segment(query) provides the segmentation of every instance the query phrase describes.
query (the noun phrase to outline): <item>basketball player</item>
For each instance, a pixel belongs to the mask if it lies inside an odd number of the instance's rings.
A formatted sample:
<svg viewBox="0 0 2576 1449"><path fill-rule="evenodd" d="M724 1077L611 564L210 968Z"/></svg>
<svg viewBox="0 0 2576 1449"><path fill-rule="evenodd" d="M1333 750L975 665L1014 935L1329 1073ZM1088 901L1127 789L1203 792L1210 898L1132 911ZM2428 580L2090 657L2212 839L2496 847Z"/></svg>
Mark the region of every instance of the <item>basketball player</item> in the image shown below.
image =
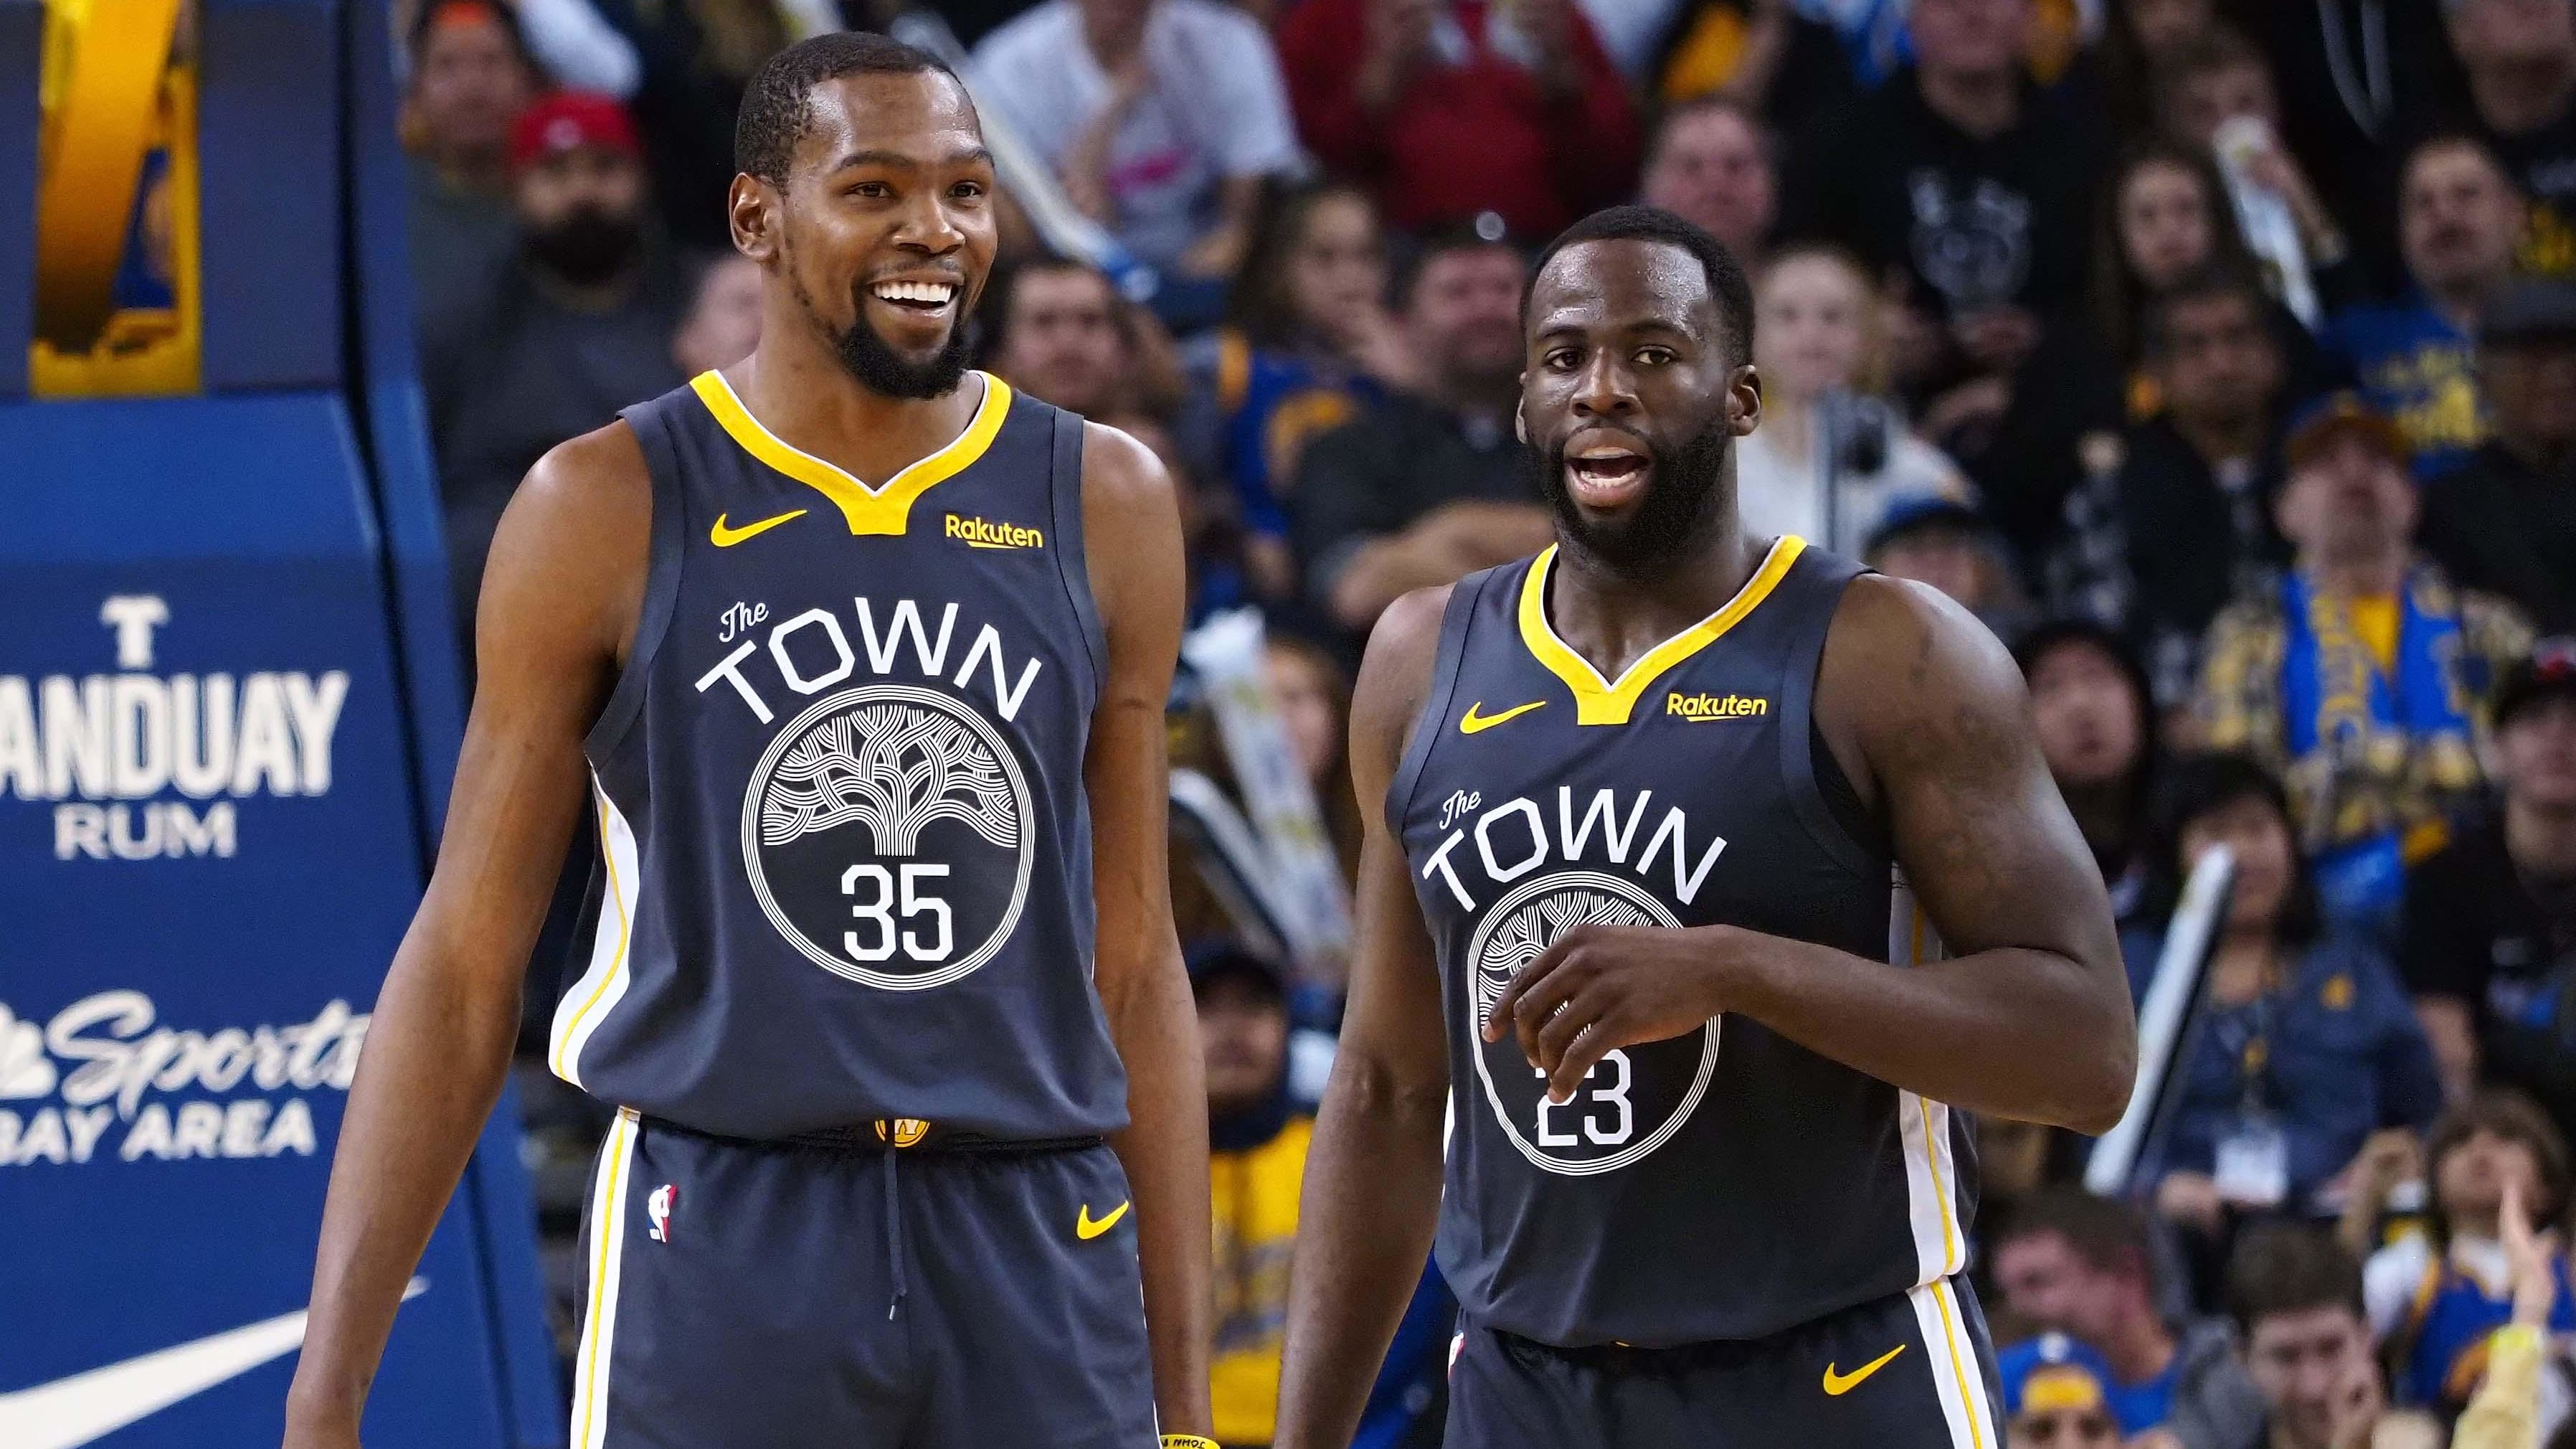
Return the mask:
<svg viewBox="0 0 2576 1449"><path fill-rule="evenodd" d="M550 1067L620 1110L601 1154L586 1227L587 1296L573 1386L573 1449L1140 1445L1205 1433L1208 1184L1194 1012L1167 905L1163 710L1182 620L1180 534L1173 488L1145 448L963 368L964 327L992 263L994 174L966 91L929 57L876 35L826 35L780 52L747 89L729 204L734 243L764 271L757 351L546 455L501 524L481 605L480 683L435 877L380 998L334 1168L287 1441L298 1449L348 1449L409 1274L493 1104L513 1044L522 969L586 788L604 850L597 942L553 1018Z"/></svg>
<svg viewBox="0 0 2576 1449"><path fill-rule="evenodd" d="M2105 890L2033 742L2022 684L2003 648L1958 606L1787 538L1747 537L1737 522L1732 444L1759 420L1747 282L1719 243L1669 212L1624 206L1577 223L1541 256L1528 301L1521 417L1560 540L1539 556L1406 597L1376 627L1353 706L1354 776L1370 812L1352 999L1308 1169L1277 1444L1342 1449L1437 1224L1439 1263L1462 1304L1447 1442L1465 1446L1999 1446L1992 1354L1963 1271L1976 1190L1966 1110L2103 1130L2121 1115L2133 1076L2134 1026Z"/></svg>

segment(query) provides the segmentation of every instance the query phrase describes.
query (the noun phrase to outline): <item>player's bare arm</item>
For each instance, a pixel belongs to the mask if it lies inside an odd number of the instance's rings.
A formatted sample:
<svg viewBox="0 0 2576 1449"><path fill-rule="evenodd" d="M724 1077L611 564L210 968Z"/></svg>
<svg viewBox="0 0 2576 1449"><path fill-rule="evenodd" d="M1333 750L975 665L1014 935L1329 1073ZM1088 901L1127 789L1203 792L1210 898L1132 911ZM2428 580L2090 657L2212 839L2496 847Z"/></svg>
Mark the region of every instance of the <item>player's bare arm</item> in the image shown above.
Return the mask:
<svg viewBox="0 0 2576 1449"><path fill-rule="evenodd" d="M1317 1123L1304 1178L1296 1268L1291 1290L1276 1443L1283 1449L1338 1449L1351 1441L1371 1383L1431 1248L1442 1188L1442 1130L1450 1083L1435 957L1401 844L1389 832L1383 801L1427 692L1449 587L1407 594L1387 611L1374 631L1351 704L1350 760L1365 829L1357 887L1358 935L1339 1050Z"/></svg>
<svg viewBox="0 0 2576 1449"><path fill-rule="evenodd" d="M1584 927L1559 940L1506 989L1485 1026L1489 1041L1513 1031L1533 1064L1549 1073L1552 1098L1567 1100L1593 1064L1614 1047L1675 1036L1722 1012L1743 1013L1824 1056L1904 1089L1969 1110L2100 1133L2117 1121L2128 1101L2137 1051L2133 1015L2108 899L2094 862L2045 767L2030 727L2027 692L2003 647L1965 611L1924 586L1864 575L1849 587L1830 629L1817 686L1817 715L1828 744L1865 801L1885 812L1898 864L1952 958L1903 970L1826 947L1719 925L1683 930Z"/></svg>
<svg viewBox="0 0 2576 1449"><path fill-rule="evenodd" d="M1128 1079L1130 1125L1111 1139L1134 1193L1158 1419L1164 1432L1205 1435L1211 1422L1207 1382L1210 1222L1205 1095L1194 1002L1173 924L1167 867L1166 706L1185 611L1182 534L1172 482L1149 450L1116 430L1085 424L1083 503L1086 558L1110 653L1084 767L1092 829L1097 922L1095 983Z"/></svg>
<svg viewBox="0 0 2576 1449"><path fill-rule="evenodd" d="M498 1097L518 1027L524 971L584 800L583 739L613 684L640 614L651 506L645 463L632 433L622 422L557 447L535 466L503 517L490 552L478 614L478 684L435 871L380 994L352 1090L331 1175L312 1288L310 1326L288 1403L289 1449L349 1449L402 1293Z"/></svg>

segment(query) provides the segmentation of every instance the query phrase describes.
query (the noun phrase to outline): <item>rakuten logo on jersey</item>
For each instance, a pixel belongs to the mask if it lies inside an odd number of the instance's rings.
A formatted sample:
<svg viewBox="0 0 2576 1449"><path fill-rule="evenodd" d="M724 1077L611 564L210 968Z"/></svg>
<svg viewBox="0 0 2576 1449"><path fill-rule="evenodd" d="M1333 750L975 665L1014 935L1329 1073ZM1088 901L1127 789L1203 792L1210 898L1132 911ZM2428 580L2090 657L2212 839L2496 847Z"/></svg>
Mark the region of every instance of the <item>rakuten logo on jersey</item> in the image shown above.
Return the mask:
<svg viewBox="0 0 2576 1449"><path fill-rule="evenodd" d="M153 999L138 990L109 990L74 1001L43 1024L20 1019L0 1001L0 1103L0 1168L124 1161L311 1156L318 1148L308 1093L348 1090L370 1018L333 999L308 1021L198 1030L161 1025Z"/></svg>
<svg viewBox="0 0 2576 1449"><path fill-rule="evenodd" d="M351 683L346 671L179 674L154 674L154 630L170 621L169 609L158 595L119 595L104 601L99 621L114 633L119 674L0 676L0 788L20 800L55 801L53 847L56 859L141 860L210 855L229 859L239 848L234 800L256 796L321 796L332 786L332 740Z"/></svg>

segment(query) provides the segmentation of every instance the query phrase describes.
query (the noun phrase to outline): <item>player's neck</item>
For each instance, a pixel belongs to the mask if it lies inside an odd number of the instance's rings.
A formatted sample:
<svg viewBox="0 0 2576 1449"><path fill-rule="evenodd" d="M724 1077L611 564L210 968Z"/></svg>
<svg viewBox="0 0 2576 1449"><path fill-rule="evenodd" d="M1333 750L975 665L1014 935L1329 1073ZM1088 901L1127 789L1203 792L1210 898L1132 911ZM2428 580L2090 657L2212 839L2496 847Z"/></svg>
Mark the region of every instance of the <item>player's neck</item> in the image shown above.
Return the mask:
<svg viewBox="0 0 2576 1449"><path fill-rule="evenodd" d="M1613 679L1655 646L1709 617L1738 594L1756 570L1768 541L1746 538L1739 525L1730 496L1711 503L1722 511L1704 521L1702 543L1682 551L1650 574L1618 567L1571 545L1560 549L1561 563L1549 579L1551 623L1559 637L1605 676Z"/></svg>
<svg viewBox="0 0 2576 1449"><path fill-rule="evenodd" d="M765 322L764 339L749 358L724 373L747 409L766 429L790 445L844 469L871 486L880 485L907 466L950 444L963 432L983 400L983 383L973 375L948 393L925 399L891 397L866 387L829 351L777 335L785 330L773 318Z"/></svg>

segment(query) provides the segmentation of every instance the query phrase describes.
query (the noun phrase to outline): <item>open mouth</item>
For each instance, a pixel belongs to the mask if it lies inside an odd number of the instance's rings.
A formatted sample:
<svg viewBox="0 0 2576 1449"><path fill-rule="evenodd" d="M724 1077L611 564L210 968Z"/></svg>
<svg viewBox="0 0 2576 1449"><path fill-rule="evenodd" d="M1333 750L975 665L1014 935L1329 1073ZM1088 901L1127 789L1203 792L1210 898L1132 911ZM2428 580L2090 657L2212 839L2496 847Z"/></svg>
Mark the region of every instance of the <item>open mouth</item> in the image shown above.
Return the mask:
<svg viewBox="0 0 2576 1449"><path fill-rule="evenodd" d="M1596 429L1575 436L1564 450L1566 482L1574 502L1587 509L1610 510L1619 509L1643 491L1652 466L1652 456L1642 445Z"/></svg>
<svg viewBox="0 0 2576 1449"><path fill-rule="evenodd" d="M872 297L897 310L925 317L937 317L946 313L955 299L958 289L954 283L940 281L882 281L867 289Z"/></svg>

